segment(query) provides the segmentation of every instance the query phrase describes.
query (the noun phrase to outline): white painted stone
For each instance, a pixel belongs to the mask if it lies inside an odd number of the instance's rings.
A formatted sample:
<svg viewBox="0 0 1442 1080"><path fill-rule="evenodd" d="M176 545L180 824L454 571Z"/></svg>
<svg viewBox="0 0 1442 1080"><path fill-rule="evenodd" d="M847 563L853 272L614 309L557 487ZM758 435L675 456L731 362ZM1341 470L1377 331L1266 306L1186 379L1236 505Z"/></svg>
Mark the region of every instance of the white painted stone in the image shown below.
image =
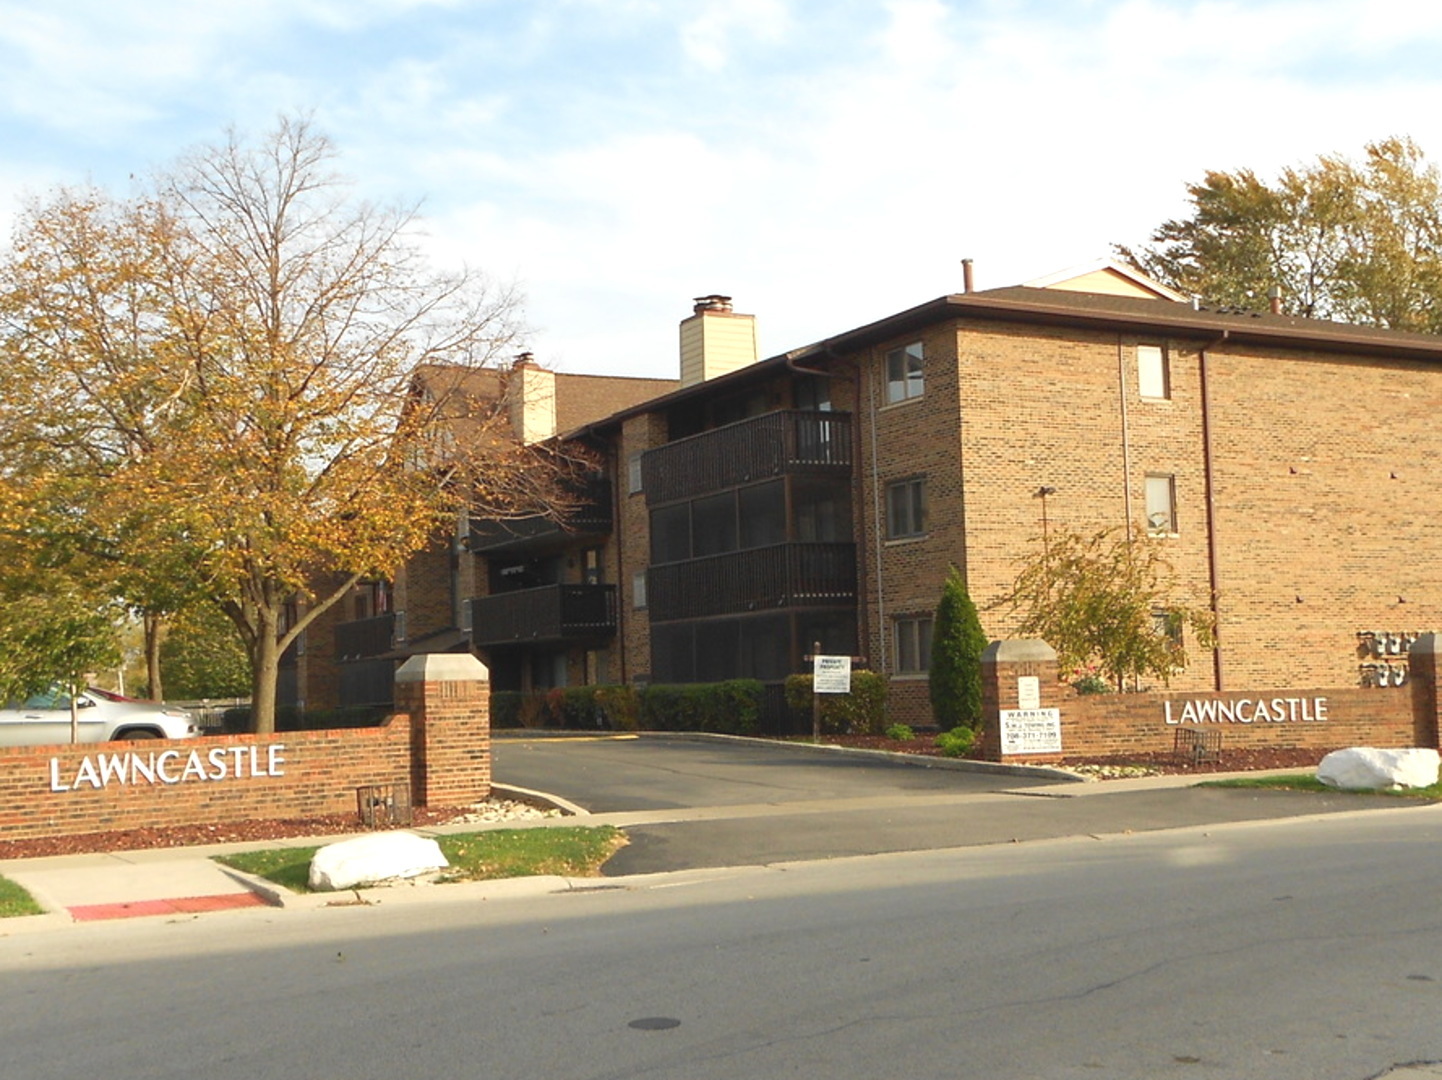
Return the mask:
<svg viewBox="0 0 1442 1080"><path fill-rule="evenodd" d="M1373 790L1394 787L1427 787L1437 782L1442 761L1437 750L1420 748L1398 749L1350 748L1328 753L1318 765L1317 779L1325 785L1348 790Z"/></svg>
<svg viewBox="0 0 1442 1080"><path fill-rule="evenodd" d="M435 840L404 831L369 834L321 847L314 855L309 869L309 886L317 890L338 890L400 878L407 878L446 868L449 864Z"/></svg>

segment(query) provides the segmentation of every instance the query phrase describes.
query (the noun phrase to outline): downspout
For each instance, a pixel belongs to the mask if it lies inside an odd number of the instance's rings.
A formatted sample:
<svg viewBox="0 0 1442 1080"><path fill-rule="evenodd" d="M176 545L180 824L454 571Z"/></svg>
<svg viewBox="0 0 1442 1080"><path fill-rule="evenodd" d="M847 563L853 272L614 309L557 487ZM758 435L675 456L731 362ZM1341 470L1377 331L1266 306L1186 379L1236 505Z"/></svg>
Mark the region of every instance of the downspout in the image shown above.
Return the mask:
<svg viewBox="0 0 1442 1080"><path fill-rule="evenodd" d="M1205 497L1207 521L1210 608L1213 624L1214 644L1213 649L1214 687L1217 692L1223 692L1225 687L1221 633L1220 628L1221 616L1219 599L1221 588L1218 554L1217 519L1210 397L1209 350L1229 339L1229 331L1224 330L1221 336L1198 348L1204 465Z"/></svg>

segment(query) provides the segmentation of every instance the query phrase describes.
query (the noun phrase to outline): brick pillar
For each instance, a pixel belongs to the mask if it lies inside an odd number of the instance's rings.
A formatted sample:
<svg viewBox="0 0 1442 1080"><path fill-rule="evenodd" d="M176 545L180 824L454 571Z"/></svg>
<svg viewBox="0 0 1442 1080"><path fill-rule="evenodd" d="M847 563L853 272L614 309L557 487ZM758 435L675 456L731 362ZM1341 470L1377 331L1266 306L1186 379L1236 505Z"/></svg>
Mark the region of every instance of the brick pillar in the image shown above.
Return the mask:
<svg viewBox="0 0 1442 1080"><path fill-rule="evenodd" d="M464 806L490 797L491 771L489 712L489 671L472 654L440 653L415 655L405 662L396 673L396 711L410 715L413 803L423 806Z"/></svg>
<svg viewBox="0 0 1442 1080"><path fill-rule="evenodd" d="M983 727L981 741L981 757L994 761L1036 761L1060 756L1055 750L1008 754L1002 743L1002 710L1037 710L1039 715L1033 719L1045 729L1049 720L1043 711L1059 707L1056 652L1048 645L1040 640L993 641L981 656Z"/></svg>
<svg viewBox="0 0 1442 1080"><path fill-rule="evenodd" d="M1419 636L1410 648L1408 655L1408 679L1411 689L1414 714L1414 745L1418 747L1442 749L1442 741L1438 740L1442 732L1442 700L1438 700L1439 652L1442 642L1436 633L1427 633Z"/></svg>

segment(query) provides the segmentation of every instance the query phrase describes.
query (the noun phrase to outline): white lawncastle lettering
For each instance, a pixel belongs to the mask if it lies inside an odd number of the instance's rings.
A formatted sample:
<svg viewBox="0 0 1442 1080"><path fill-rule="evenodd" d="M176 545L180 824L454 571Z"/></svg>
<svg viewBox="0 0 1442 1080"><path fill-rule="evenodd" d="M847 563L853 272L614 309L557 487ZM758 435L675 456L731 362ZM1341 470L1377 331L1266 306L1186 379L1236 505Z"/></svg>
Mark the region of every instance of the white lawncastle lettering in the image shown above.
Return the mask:
<svg viewBox="0 0 1442 1080"><path fill-rule="evenodd" d="M1270 699L1191 699L1180 702L1180 714L1176 711L1172 700L1163 701L1163 718L1167 725L1218 723L1251 723L1326 722L1328 700L1324 697L1309 698L1275 697Z"/></svg>
<svg viewBox="0 0 1442 1080"><path fill-rule="evenodd" d="M49 791L64 792L83 789L102 790L110 786L169 785L285 776L285 744L273 743L262 749L256 746L213 747L207 751L193 750L186 752L174 749L144 754L134 752L89 754L75 762L68 772L62 773L61 758L55 757L49 760Z"/></svg>

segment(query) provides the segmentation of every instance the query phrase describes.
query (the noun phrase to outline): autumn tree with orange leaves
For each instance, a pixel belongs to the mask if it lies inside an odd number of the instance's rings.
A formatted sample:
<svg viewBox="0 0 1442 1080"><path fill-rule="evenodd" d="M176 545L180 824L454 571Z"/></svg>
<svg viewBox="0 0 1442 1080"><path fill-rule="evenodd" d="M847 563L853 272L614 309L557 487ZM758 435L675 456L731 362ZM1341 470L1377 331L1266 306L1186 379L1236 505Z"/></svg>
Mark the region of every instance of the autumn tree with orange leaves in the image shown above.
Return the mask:
<svg viewBox="0 0 1442 1080"><path fill-rule="evenodd" d="M514 348L518 297L469 273L439 273L429 266L415 243L413 215L354 201L330 169L333 147L304 120L285 120L254 143L234 136L184 160L135 197L68 191L26 209L0 271L0 470L35 509L16 526L26 539L109 570L111 586L133 609L162 616L200 600L217 604L237 626L253 664L253 730L273 731L280 657L306 627L364 577L390 574L464 508L499 516L560 506L565 462L515 441L503 405L464 396L465 375Z"/></svg>

